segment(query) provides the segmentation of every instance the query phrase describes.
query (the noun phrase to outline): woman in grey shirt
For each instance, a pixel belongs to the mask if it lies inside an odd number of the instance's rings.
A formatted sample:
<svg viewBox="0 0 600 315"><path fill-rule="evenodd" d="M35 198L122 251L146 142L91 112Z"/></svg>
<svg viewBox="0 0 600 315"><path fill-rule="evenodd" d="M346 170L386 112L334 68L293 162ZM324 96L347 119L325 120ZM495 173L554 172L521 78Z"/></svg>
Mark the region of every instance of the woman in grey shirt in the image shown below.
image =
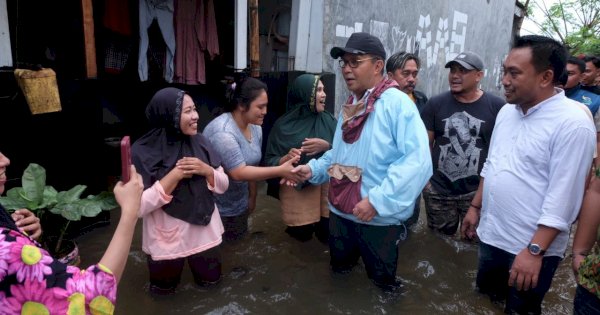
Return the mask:
<svg viewBox="0 0 600 315"><path fill-rule="evenodd" d="M224 240L229 241L236 240L242 237L248 230L248 215L255 209L256 195L256 181L279 177L289 178L293 181L300 182L290 171L293 169L293 164L299 160L299 155L282 165L270 167L259 167L261 156L262 132L261 126L267 111L268 98L266 84L257 79L249 77L236 84L233 101L225 106L225 112L210 122L203 131L204 136L208 138L222 157L222 164L230 179L229 189L223 194L215 196L225 229Z"/></svg>

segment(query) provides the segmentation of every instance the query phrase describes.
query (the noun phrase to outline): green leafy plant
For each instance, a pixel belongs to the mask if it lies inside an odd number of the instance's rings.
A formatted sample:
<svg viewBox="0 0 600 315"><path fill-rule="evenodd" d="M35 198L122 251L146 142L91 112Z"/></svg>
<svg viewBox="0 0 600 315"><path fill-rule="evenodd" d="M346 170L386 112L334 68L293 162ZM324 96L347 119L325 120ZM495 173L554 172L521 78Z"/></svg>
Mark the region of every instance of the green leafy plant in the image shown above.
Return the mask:
<svg viewBox="0 0 600 315"><path fill-rule="evenodd" d="M46 185L46 170L41 166L32 162L25 170L22 176L21 187L16 187L8 190L5 197L0 197L0 202L7 210L12 211L23 208L29 209L39 218L43 228L49 211L52 214L62 216L66 221L60 228L60 230L54 250L57 254L61 248L62 243L70 223L73 221L79 221L83 217L94 217L104 210L110 210L116 208L118 205L112 192L103 192L97 195L90 195L85 198L80 198L87 186L83 185L77 185L66 191L59 192L51 186Z"/></svg>

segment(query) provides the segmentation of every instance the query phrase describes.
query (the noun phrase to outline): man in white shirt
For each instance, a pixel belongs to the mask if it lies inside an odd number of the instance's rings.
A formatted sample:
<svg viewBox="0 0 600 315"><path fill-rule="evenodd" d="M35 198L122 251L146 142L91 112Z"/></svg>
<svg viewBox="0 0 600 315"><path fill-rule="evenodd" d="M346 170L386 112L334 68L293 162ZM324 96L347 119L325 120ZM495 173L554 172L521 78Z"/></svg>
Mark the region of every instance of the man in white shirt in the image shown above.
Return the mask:
<svg viewBox="0 0 600 315"><path fill-rule="evenodd" d="M480 175L481 179L478 190L464 219L461 229L463 236L470 238L477 236L480 240L478 273L476 283L480 292L488 294L493 300L505 300L505 313L540 314L543 297L550 287L556 268L563 257L568 243L570 226L576 218L581 205L586 176L590 168L595 147L595 127L583 111L573 110L569 103L574 101L567 98L563 90L553 87L565 68L567 56L565 48L559 42L547 37L532 35L517 38L503 65L504 74L502 80L508 104L501 109L497 117L488 156Z"/></svg>

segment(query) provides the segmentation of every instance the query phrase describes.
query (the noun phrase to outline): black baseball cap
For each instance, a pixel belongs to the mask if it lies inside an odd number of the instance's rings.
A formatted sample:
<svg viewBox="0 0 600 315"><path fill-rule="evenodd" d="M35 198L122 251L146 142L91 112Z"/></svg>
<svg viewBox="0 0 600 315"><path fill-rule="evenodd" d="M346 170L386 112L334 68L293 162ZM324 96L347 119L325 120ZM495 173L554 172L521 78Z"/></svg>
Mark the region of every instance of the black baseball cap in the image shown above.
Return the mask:
<svg viewBox="0 0 600 315"><path fill-rule="evenodd" d="M333 47L330 52L331 57L335 59L340 58L344 53L359 54L371 54L386 59L386 53L382 43L378 38L368 33L364 32L356 32L351 35L346 44L345 47Z"/></svg>
<svg viewBox="0 0 600 315"><path fill-rule="evenodd" d="M475 70L482 71L484 66L483 62L480 56L472 51L466 51L459 54L452 60L446 63L445 68L450 68L452 63L457 63L463 67L468 70Z"/></svg>

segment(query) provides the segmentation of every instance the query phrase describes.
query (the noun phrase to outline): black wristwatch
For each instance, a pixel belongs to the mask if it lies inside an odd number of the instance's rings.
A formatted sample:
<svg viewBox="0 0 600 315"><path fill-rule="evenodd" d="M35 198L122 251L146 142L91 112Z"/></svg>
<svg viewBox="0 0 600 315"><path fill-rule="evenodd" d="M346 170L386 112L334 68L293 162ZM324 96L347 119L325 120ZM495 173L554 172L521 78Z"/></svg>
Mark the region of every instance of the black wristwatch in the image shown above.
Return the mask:
<svg viewBox="0 0 600 315"><path fill-rule="evenodd" d="M528 243L527 247L531 255L538 256L542 256L545 254L546 250L541 249L541 247L537 244Z"/></svg>

